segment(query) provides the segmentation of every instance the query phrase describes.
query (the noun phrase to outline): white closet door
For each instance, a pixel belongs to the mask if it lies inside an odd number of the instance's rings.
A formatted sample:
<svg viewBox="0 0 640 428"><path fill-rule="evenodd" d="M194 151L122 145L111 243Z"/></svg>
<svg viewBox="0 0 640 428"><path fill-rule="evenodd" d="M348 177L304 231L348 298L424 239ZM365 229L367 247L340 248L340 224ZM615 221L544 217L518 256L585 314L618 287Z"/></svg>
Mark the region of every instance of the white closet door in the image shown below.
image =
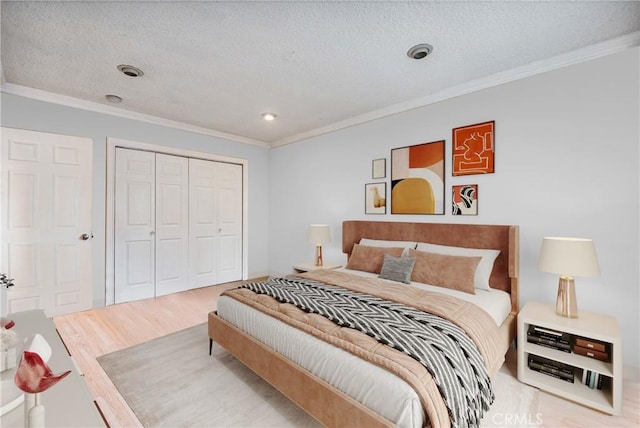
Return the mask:
<svg viewBox="0 0 640 428"><path fill-rule="evenodd" d="M219 234L219 266L218 283L224 283L242 279L242 165L221 163L218 167L218 202Z"/></svg>
<svg viewBox="0 0 640 428"><path fill-rule="evenodd" d="M217 284L218 260L217 256L219 247L218 238L219 231L217 211L217 187L218 163L196 159L189 159L189 240L190 288L195 288Z"/></svg>
<svg viewBox="0 0 640 428"><path fill-rule="evenodd" d="M142 151L116 148L115 194L115 261L114 265L115 281L115 303L137 300L155 296L155 153Z"/></svg>
<svg viewBox="0 0 640 428"><path fill-rule="evenodd" d="M188 215L188 173L189 165L188 158L161 154L156 154L156 292L156 296L164 295L189 289L189 270L188 244L189 232Z"/></svg>
<svg viewBox="0 0 640 428"><path fill-rule="evenodd" d="M2 128L1 182L2 181L0 270L15 280L15 286L8 291L6 296L7 302L2 311L14 312L32 309L43 309L49 317L61 315L92 308L92 244L91 238L92 194L92 139L6 128Z"/></svg>

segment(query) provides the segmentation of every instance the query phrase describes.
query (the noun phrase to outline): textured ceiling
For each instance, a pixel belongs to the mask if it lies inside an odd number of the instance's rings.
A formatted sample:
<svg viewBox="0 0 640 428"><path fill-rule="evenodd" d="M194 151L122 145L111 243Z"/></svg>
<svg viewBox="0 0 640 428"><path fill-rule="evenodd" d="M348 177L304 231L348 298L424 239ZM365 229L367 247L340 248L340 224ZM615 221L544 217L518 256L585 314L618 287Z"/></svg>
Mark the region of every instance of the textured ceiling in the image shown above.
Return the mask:
<svg viewBox="0 0 640 428"><path fill-rule="evenodd" d="M0 4L3 86L16 86L36 89L114 107L104 99L105 94L117 94L124 99L118 108L238 136L239 141L255 141L278 145L354 122L354 118L376 117L376 112L396 112L418 100L460 85L640 30L640 1L472 2L178 2L56 2L4 1ZM418 61L407 58L406 52L412 45L426 42L435 46L432 55ZM145 74L137 79L125 76L115 68L119 63L140 67ZM267 110L278 114L277 121L265 122L259 115Z"/></svg>

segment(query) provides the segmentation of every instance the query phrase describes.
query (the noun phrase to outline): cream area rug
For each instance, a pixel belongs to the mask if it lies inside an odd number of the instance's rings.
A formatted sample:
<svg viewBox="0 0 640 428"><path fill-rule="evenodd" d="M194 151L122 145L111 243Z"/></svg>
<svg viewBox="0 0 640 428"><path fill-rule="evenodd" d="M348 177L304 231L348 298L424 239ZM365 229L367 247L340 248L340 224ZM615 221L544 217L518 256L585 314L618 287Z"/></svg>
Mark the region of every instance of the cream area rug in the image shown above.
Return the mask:
<svg viewBox="0 0 640 428"><path fill-rule="evenodd" d="M219 346L214 345L213 357L208 355L209 340L206 323L100 357L98 361L140 421L146 427L320 427L319 423ZM538 403L537 390L520 383L511 372L513 364L505 364L494 381L496 400L483 419L482 427L506 426L508 421L523 421L527 418L535 420Z"/></svg>

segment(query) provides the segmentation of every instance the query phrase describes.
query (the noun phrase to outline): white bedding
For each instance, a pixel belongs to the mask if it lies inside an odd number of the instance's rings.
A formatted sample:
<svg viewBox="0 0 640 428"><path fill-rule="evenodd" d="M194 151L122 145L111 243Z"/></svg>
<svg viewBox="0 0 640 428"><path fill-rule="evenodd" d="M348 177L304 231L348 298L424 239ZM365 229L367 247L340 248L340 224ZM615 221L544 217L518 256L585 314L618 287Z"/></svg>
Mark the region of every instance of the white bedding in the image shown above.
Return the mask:
<svg viewBox="0 0 640 428"><path fill-rule="evenodd" d="M394 423L400 427L424 427L425 414L417 394L408 384L398 377L375 365L365 361L343 350L314 337L226 296L222 296L218 299L217 310L219 316L278 352ZM478 290L475 295L423 284L412 283L411 285L455 296L474 303L483 308L489 313L499 326L509 314L511 306L508 293L497 290L488 291ZM344 269L348 272L365 276L377 277L378 275ZM505 312L504 299L505 295L507 307Z"/></svg>

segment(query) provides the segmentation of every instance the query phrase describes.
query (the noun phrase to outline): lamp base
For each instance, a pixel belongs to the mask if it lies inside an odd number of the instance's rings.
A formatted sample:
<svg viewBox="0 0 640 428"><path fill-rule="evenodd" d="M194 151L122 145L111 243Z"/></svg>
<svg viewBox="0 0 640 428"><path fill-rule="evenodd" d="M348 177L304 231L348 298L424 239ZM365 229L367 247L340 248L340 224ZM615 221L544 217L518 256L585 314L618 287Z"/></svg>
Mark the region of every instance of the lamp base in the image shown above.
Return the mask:
<svg viewBox="0 0 640 428"><path fill-rule="evenodd" d="M556 312L558 315L570 318L577 318L578 316L577 301L575 292L574 279L572 276L561 275L559 280L556 307Z"/></svg>
<svg viewBox="0 0 640 428"><path fill-rule="evenodd" d="M323 266L322 247L321 245L317 245L316 248L316 253L315 266Z"/></svg>

